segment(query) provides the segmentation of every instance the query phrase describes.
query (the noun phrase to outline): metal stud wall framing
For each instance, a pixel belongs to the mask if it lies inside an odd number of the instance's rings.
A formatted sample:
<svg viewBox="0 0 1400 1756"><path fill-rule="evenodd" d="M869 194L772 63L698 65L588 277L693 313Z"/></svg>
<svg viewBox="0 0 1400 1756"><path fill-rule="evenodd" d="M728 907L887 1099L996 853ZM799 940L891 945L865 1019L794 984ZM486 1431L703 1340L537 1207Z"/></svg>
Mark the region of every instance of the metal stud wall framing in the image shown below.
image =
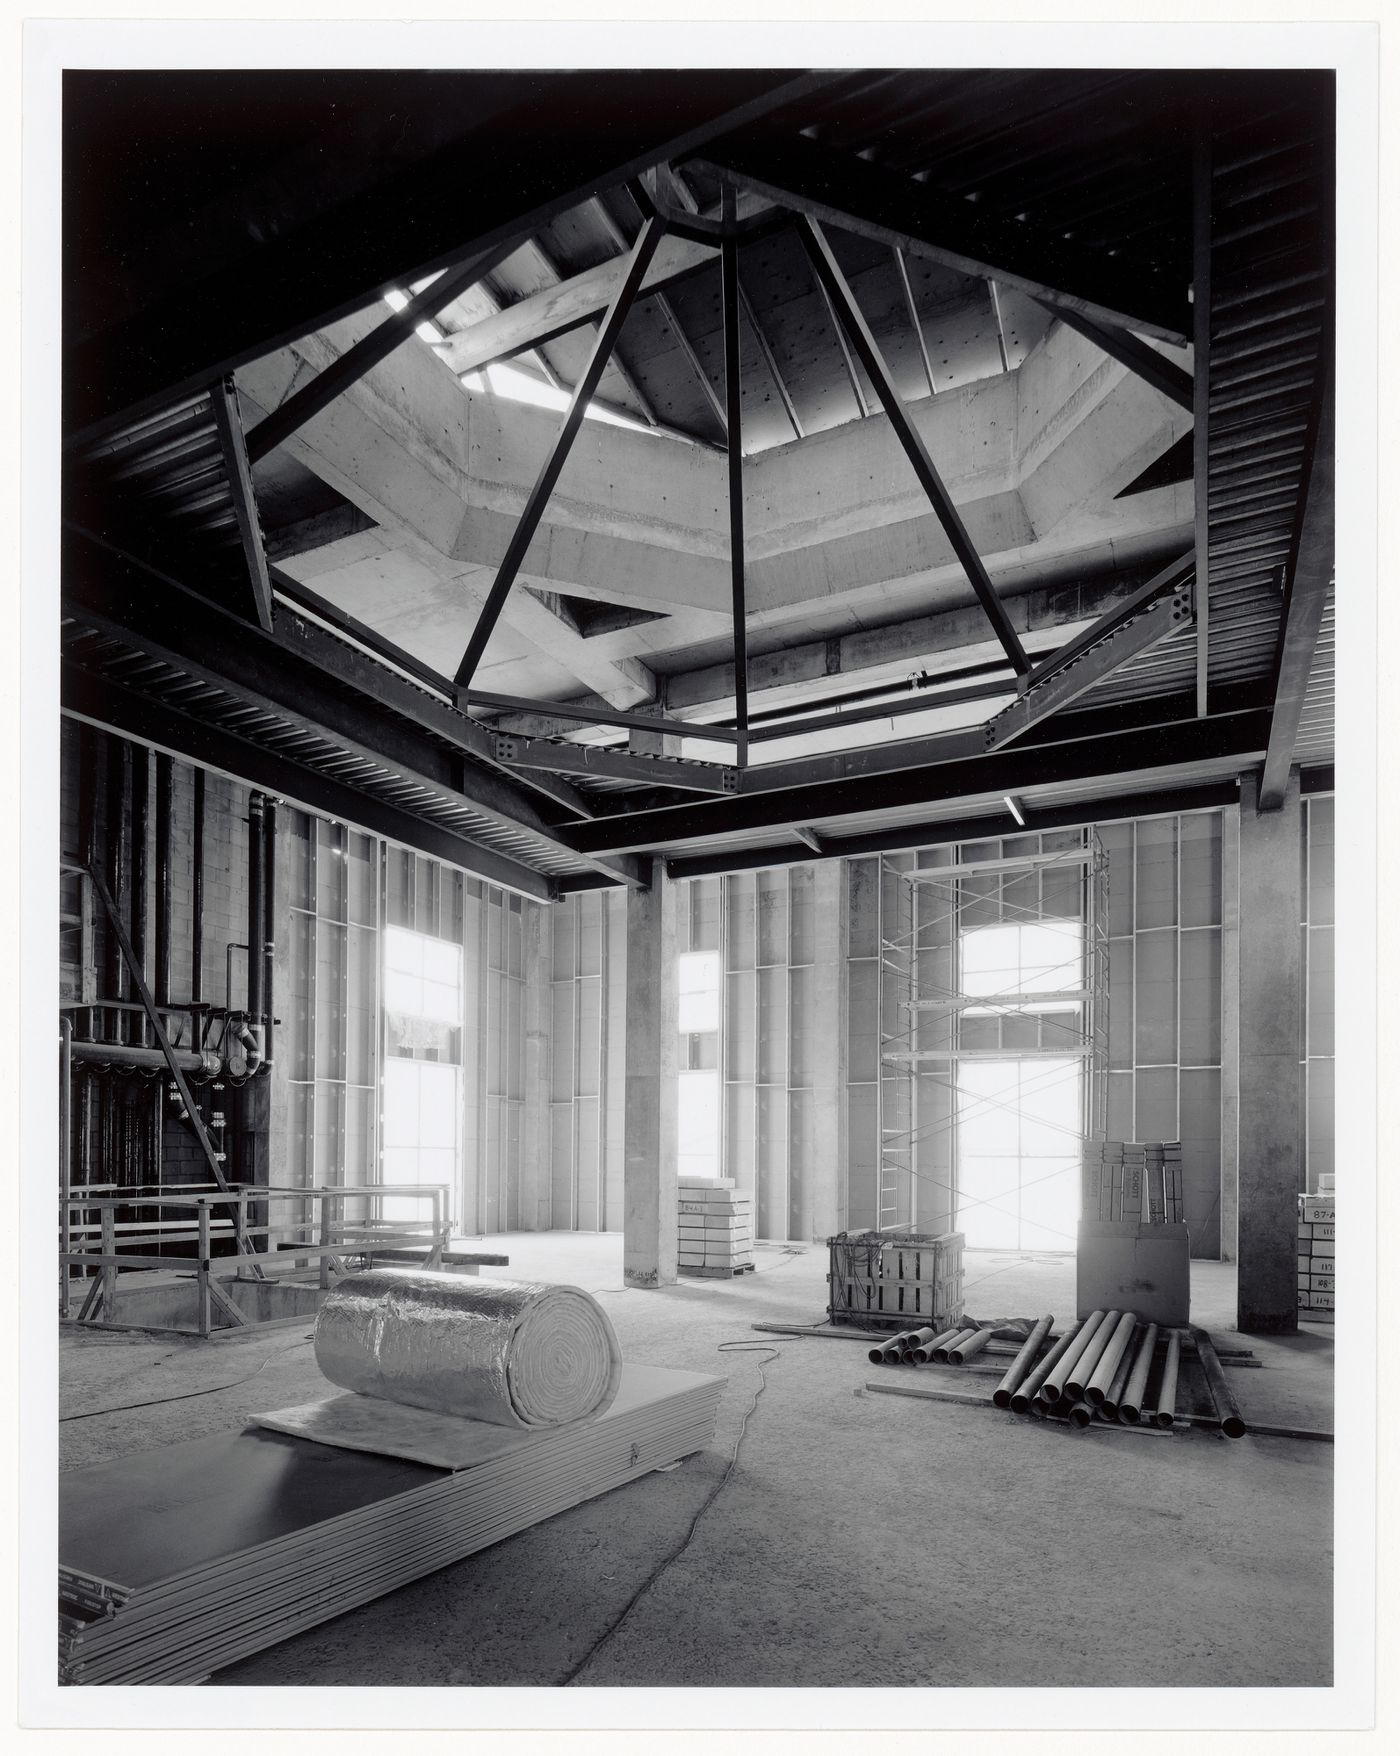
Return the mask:
<svg viewBox="0 0 1400 1756"><path fill-rule="evenodd" d="M1102 826L1100 833L1109 858L1110 1016L1107 1131L1109 1138L1182 1141L1186 1213L1193 1255L1215 1259L1222 1249L1221 1115L1230 1075L1222 1056L1223 824L1219 810Z"/></svg>
<svg viewBox="0 0 1400 1756"><path fill-rule="evenodd" d="M622 1227L622 1139L625 1027L625 896L618 892L595 891L564 897L547 912L550 935L550 1118L549 1223L553 1229L600 1231Z"/></svg>
<svg viewBox="0 0 1400 1756"><path fill-rule="evenodd" d="M287 810L288 996L278 1055L287 1061L286 1177L279 1171L275 1180L297 1187L364 1183L378 1181L381 1062L380 981L383 914L380 844L373 837L297 810ZM312 1217L308 1202L294 1215L273 1212L272 1223Z"/></svg>

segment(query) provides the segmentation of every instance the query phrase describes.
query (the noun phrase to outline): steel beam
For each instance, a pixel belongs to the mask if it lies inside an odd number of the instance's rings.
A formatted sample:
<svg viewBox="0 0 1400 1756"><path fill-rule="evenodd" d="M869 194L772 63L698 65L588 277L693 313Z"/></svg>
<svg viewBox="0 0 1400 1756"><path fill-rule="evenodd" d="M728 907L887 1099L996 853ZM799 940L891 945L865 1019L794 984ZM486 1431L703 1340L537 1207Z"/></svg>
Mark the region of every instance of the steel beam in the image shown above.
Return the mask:
<svg viewBox="0 0 1400 1756"><path fill-rule="evenodd" d="M1052 314L1161 393L1189 412L1194 410L1194 376L1143 342L1128 329L1097 323L1080 312L1040 299L1039 303Z"/></svg>
<svg viewBox="0 0 1400 1756"><path fill-rule="evenodd" d="M1183 295L1156 277L1041 232L1034 224L1000 217L979 206L845 152L794 134L780 138L754 131L717 140L691 154L736 177L774 201L826 223L944 263L962 273L1015 286L1034 297L1077 309L1099 322L1139 330L1179 344L1189 339L1190 312Z"/></svg>
<svg viewBox="0 0 1400 1756"><path fill-rule="evenodd" d="M1032 683L1018 700L997 714L984 728L987 749L996 750L1077 699L1132 658L1138 656L1189 623L1191 615L1191 589L1184 584L1170 596L1159 597L1136 614L1121 620L1071 661L1056 665L1042 681Z"/></svg>
<svg viewBox="0 0 1400 1756"><path fill-rule="evenodd" d="M256 621L265 630L270 632L273 622L271 589L259 520L233 380L227 377L210 387L211 408L225 467L241 544L243 549Z"/></svg>
<svg viewBox="0 0 1400 1756"><path fill-rule="evenodd" d="M667 858L666 875L675 880L809 864L815 851L822 859L837 859L1000 838L1005 834L1005 815L992 816L942 817L857 835L822 836L819 849L814 851L801 829L793 828L802 845L783 842L719 852ZM1238 802L1237 781L1196 787L1122 794L1069 806L1026 810L1027 829L1037 831L1088 826L1131 818L1159 816L1221 807Z"/></svg>
<svg viewBox="0 0 1400 1756"><path fill-rule="evenodd" d="M864 775L767 792L747 792L723 801L691 802L572 825L561 832L571 846L596 852L656 850L681 842L812 824L920 805L940 805L1017 795L1054 785L1079 785L1137 771L1155 773L1189 768L1196 763L1225 761L1244 766L1261 759L1267 744L1269 714L1256 710L1173 723L1167 728L1148 726L1123 736L1106 733L934 761L886 775L875 788ZM999 835L1006 832L1006 815L998 813Z"/></svg>
<svg viewBox="0 0 1400 1756"><path fill-rule="evenodd" d="M317 374L315 378L266 415L246 436L249 460L255 464L405 342L422 322L431 318L496 268L517 246L513 239L477 256L459 269L447 271L410 300L403 310L390 314L378 327Z"/></svg>
<svg viewBox="0 0 1400 1756"><path fill-rule="evenodd" d="M556 894L552 879L426 819L418 817L281 756L224 729L194 719L158 701L64 661L62 676L62 709L70 718L108 730L271 792L314 813L331 816L458 867L523 896L550 902Z"/></svg>
<svg viewBox="0 0 1400 1756"><path fill-rule="evenodd" d="M1193 353L1193 433L1195 584L1197 607L1196 648L1197 714L1203 718L1209 711L1210 555L1210 404L1212 276L1211 271L1212 215L1212 148L1210 110L1204 100L1196 106L1192 147Z"/></svg>
<svg viewBox="0 0 1400 1756"><path fill-rule="evenodd" d="M628 260L627 270L595 339L586 369L576 385L557 437L527 499L454 678L460 691L466 692L483 655L585 415L663 232L662 221L651 217L644 222Z"/></svg>
<svg viewBox="0 0 1400 1756"><path fill-rule="evenodd" d="M218 236L237 240L207 269L184 232L131 270L130 315L91 330L67 350L64 373L66 443L82 444L110 425L206 386L243 364L377 302L386 287L409 284L509 240L523 241L588 196L833 82L834 74L727 68L529 75L530 89L499 74L385 74L379 109L362 76L346 75L345 138L318 135L286 177L269 176L255 192L210 183L228 218ZM221 90L222 111L191 124L191 132L243 129L259 75L227 75ZM320 151L328 148L351 167L349 192L328 203ZM128 252L131 239L119 231L98 241L114 260ZM391 154L363 146L396 119ZM474 236L462 237L463 191L469 191ZM317 94L332 114L335 75L327 75ZM228 171L217 153L208 161L214 180ZM509 176L498 172L508 145ZM137 133L147 118L133 114Z"/></svg>
<svg viewBox="0 0 1400 1756"><path fill-rule="evenodd" d="M65 586L69 602L87 621L147 651L160 651L173 666L198 672L213 684L325 735L357 738L374 758L446 779L462 804L508 828L521 829L561 848L554 822L543 817L527 786L580 816L592 815L581 795L562 780L519 777L494 760L494 735L298 614L281 616L272 634L263 634L152 569L106 550L100 577L74 555L65 560ZM644 880L637 862L606 863L605 877L633 884ZM460 753L448 775L433 739ZM431 734L429 741L413 735L412 727Z"/></svg>
<svg viewBox="0 0 1400 1756"><path fill-rule="evenodd" d="M496 741L497 759L515 769L541 768L548 771L626 780L651 786L669 787L714 794L731 794L738 790L738 769L693 762L682 759L544 739L530 740L502 734Z"/></svg>
<svg viewBox="0 0 1400 1756"><path fill-rule="evenodd" d="M1273 718L1258 799L1259 811L1275 810L1282 804L1328 590L1333 578L1335 509L1334 400L1331 367L1324 377L1301 522L1285 581L1283 614L1275 657Z"/></svg>
<svg viewBox="0 0 1400 1756"><path fill-rule="evenodd" d="M1036 663L1027 681L1033 688L1053 672L1074 661L1129 618L1136 615L1160 596L1184 582L1194 569L1194 551L1187 551L1157 572L1123 600L1102 614L1090 626Z"/></svg>
<svg viewBox="0 0 1400 1756"><path fill-rule="evenodd" d="M741 407L740 341L740 299L736 241L731 235L723 240L721 252L727 448L727 483L737 742L736 757L739 768L746 766L748 755L748 694ZM724 185L724 218L733 218L733 185Z"/></svg>
<svg viewBox="0 0 1400 1756"><path fill-rule="evenodd" d="M1006 610L929 455L921 435L910 418L880 350L819 225L808 216L798 229L818 281L826 288L852 344L874 386L891 425L966 574L1018 676L1026 674L1031 667Z"/></svg>
<svg viewBox="0 0 1400 1756"><path fill-rule="evenodd" d="M738 734L733 728L624 711L594 704L545 701L481 691L471 690L467 696L467 707L530 714L545 720L557 720L585 725L607 726L665 733L731 744L737 741Z"/></svg>

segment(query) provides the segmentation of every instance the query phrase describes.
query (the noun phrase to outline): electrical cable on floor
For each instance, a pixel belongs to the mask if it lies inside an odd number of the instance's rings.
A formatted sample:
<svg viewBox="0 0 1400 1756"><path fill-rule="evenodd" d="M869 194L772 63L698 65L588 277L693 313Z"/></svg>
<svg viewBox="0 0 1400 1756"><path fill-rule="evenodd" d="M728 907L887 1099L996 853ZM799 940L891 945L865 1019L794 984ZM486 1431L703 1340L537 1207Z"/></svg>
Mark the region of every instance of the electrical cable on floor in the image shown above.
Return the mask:
<svg viewBox="0 0 1400 1756"><path fill-rule="evenodd" d="M273 1360L311 1342L312 1336L308 1337L266 1356L253 1371L229 1382L196 1390L139 1402L96 1409L59 1417L59 1424L121 1412L129 1412L157 1406L163 1403L194 1398L233 1388L252 1380Z"/></svg>
<svg viewBox="0 0 1400 1756"><path fill-rule="evenodd" d="M657 1565L632 1595L620 1613L562 1679L558 1687L571 1685L628 1618L640 1601L689 1548L704 1517L730 1480L736 1466L748 1423L767 1384L763 1365L756 1363L760 1382L743 1415L730 1458L722 1475L698 1508L679 1547ZM771 1359L781 1357L781 1350L767 1344L736 1341L720 1344L716 1351L762 1351Z"/></svg>

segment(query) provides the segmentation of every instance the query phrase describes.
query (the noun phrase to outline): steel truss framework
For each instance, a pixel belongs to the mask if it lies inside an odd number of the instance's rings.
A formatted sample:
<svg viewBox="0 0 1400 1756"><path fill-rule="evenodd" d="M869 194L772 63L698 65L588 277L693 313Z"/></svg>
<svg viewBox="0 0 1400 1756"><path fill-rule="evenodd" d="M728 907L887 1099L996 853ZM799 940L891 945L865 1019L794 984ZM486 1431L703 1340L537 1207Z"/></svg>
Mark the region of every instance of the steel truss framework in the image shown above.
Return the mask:
<svg viewBox="0 0 1400 1756"><path fill-rule="evenodd" d="M822 88L821 75L771 84L726 117L633 159L598 187L627 187L643 219L622 263L586 365L453 677L442 676L266 564L247 471L536 230L542 214L569 205L562 193L467 248L438 250L440 277L244 436L227 376L231 362L259 351L246 340L202 379L187 374L173 390L208 398L247 570L245 628L280 641L291 620L301 638L326 623L360 649L355 661L321 651L317 668L340 685L348 668L369 697L364 652L376 656L368 671L406 674L449 741L498 779L491 807L589 868L541 880L550 894L586 883L647 883L645 852L668 838L787 822L809 853L829 851L810 823L824 804L836 814L859 775L916 770L928 779L912 795L951 801L974 770L1118 669L1207 610L1192 582L1202 576L1207 534L1201 471L1210 412L1202 391L1211 336L1196 308L1197 382L1137 338L1140 333L1179 342L1190 332L1190 309L1179 292L1148 277L1136 284L1025 227L1013 235L982 220L974 207L808 141L770 148L753 129L764 113ZM787 765L750 766L738 357L746 301L737 270L741 243L794 224L848 364L859 360L1006 656L1018 699L984 727L878 752L858 750ZM879 238L900 253L913 250L1029 291L1116 359L1197 416L1198 514L1195 545L1087 631L1032 662L1017 635L913 422L823 230L827 223ZM735 696L733 727L473 692L472 679L625 321L667 232L721 253ZM1287 598L1269 714L1217 714L1213 686L1208 719L1204 627L1198 629L1199 754L1253 760L1262 741L1269 757L1260 804L1274 803L1287 764L1331 564L1330 376L1324 372L1313 402L1311 458L1292 555L1282 574ZM703 763L495 735L470 714L508 704L546 719L708 739L733 752L733 761ZM573 772L707 795L692 830L685 805L635 813L630 836L563 777ZM688 158L720 168L723 196L718 217L690 210L677 166ZM1210 287L1210 159L1199 154L1194 191L1198 283ZM1024 744L1026 762L1007 751L993 785L1015 791L1036 781L1035 749ZM480 774L465 774L428 778L480 804ZM69 445L104 441L115 417L76 423ZM899 710L975 698L976 690L922 693ZM364 296L335 304L325 275L320 296L337 314L364 307ZM740 213L740 193L775 203L776 210ZM777 791L794 810L752 805ZM1105 752L1098 772L1131 766ZM151 394L126 408L158 407Z"/></svg>

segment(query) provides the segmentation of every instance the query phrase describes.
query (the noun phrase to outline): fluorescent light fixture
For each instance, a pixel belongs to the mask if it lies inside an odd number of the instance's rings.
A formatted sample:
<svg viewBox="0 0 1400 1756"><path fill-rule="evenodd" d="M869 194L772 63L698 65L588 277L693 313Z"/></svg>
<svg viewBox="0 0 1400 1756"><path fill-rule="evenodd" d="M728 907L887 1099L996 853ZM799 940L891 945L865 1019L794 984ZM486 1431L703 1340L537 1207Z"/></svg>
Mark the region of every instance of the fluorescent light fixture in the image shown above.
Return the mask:
<svg viewBox="0 0 1400 1756"><path fill-rule="evenodd" d="M1002 799L1018 825L1024 827L1025 821L1022 811L1017 801L1011 795L1004 795Z"/></svg>

